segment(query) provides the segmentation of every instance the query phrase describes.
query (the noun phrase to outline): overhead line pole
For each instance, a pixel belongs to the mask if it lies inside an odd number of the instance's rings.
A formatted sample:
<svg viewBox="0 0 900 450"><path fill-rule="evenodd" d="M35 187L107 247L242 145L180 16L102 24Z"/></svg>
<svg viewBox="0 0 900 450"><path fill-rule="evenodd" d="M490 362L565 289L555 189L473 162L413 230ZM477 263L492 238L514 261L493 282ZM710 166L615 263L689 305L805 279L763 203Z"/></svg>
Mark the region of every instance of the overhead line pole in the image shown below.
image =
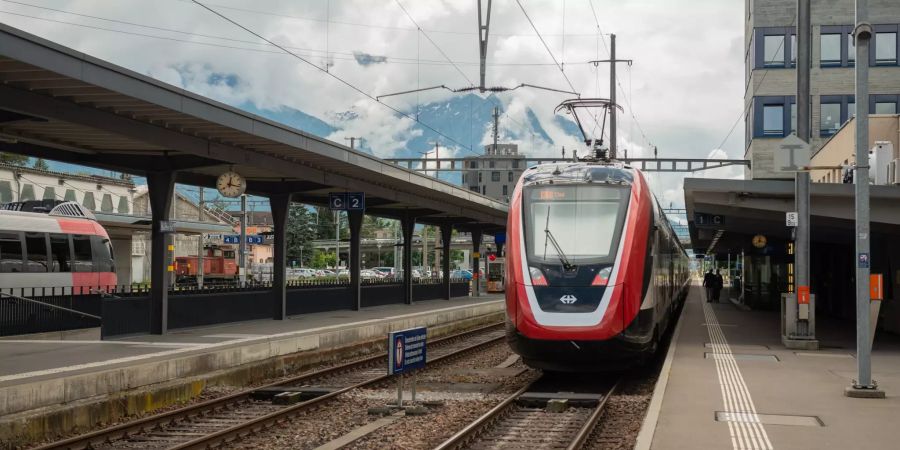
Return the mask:
<svg viewBox="0 0 900 450"><path fill-rule="evenodd" d="M869 89L868 85L870 40L873 30L868 17L868 0L856 0L856 25L854 31L854 36L856 47L855 79L856 83L855 96L858 105L855 123L856 127L855 156L857 169L854 176L855 190L855 232L856 252L854 264L856 268L856 310L857 378L845 390L845 395L852 397L875 398L885 398L885 392L878 389L877 384L872 378L871 369L871 352L870 293L870 256L869 169L869 112L868 107Z"/></svg>
<svg viewBox="0 0 900 450"><path fill-rule="evenodd" d="M602 62L606 62L610 63L610 107L608 108L610 119L610 141L609 145L610 151L609 159L616 159L617 155L617 91L616 64L620 62L624 62L630 65L632 60L616 59L616 34L610 34L610 47L609 49L610 59L606 60L589 61L595 65Z"/></svg>
<svg viewBox="0 0 900 450"><path fill-rule="evenodd" d="M811 138L810 77L810 43L811 33L810 0L797 0L797 49L796 62L797 90L796 97L797 119L796 132L799 139L808 144ZM795 290L798 300L802 291L807 291L810 286L810 231L811 227L810 200L810 172L801 170L795 177L795 207L798 214L798 222L795 239ZM811 347L816 347L814 331L815 300L810 294L807 316L793 315L797 318L796 329L796 337L808 342ZM799 306L790 305L795 309Z"/></svg>

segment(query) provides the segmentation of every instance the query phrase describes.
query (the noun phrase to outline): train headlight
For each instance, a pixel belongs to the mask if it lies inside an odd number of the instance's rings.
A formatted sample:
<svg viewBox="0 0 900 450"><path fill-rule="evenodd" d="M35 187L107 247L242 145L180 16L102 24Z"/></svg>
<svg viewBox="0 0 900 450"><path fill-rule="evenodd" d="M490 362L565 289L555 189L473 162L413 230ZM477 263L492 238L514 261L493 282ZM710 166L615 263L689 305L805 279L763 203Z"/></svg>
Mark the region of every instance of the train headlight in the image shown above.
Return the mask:
<svg viewBox="0 0 900 450"><path fill-rule="evenodd" d="M611 271L612 267L606 267L598 272L593 281L591 286L605 286L608 284L610 275L611 275Z"/></svg>
<svg viewBox="0 0 900 450"><path fill-rule="evenodd" d="M546 279L541 270L535 267L530 267L529 270L533 286L547 286L548 284Z"/></svg>

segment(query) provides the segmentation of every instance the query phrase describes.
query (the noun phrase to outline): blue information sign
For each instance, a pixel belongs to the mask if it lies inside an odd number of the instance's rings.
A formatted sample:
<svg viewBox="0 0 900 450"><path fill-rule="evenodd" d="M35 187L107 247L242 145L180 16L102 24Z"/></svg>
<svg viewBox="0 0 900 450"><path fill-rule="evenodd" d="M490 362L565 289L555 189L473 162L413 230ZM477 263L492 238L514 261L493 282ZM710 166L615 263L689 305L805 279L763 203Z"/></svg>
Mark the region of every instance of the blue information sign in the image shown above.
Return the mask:
<svg viewBox="0 0 900 450"><path fill-rule="evenodd" d="M505 244L507 239L505 238L507 237L505 232L498 232L498 233L494 235L494 240L495 244Z"/></svg>
<svg viewBox="0 0 900 450"><path fill-rule="evenodd" d="M396 374L406 372L424 367L426 363L426 327L416 328L392 332L388 335L388 353L389 357L388 366L388 374Z"/></svg>
<svg viewBox="0 0 900 450"><path fill-rule="evenodd" d="M224 235L222 238L224 244L240 244L240 235ZM264 241L264 237L259 235L249 235L245 237L248 244L262 244Z"/></svg>
<svg viewBox="0 0 900 450"><path fill-rule="evenodd" d="M332 210L347 210L348 197L347 193L333 193L329 193L329 208Z"/></svg>

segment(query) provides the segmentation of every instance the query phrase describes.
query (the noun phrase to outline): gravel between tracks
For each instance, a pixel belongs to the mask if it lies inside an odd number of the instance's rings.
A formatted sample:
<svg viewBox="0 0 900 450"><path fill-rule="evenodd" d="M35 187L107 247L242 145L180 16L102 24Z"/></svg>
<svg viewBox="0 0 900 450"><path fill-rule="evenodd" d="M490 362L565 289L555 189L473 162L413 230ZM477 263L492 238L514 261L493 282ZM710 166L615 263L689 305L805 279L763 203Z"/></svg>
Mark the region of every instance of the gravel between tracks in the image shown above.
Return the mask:
<svg viewBox="0 0 900 450"><path fill-rule="evenodd" d="M519 362L506 369L495 368L510 357L511 353L505 343L498 343L454 361L423 370L417 376L419 385L417 401L439 400L444 404L430 409L426 416L404 416L348 445L347 449L423 449L432 448L486 412L512 392L527 384L537 373L527 369ZM348 392L335 401L310 412L289 420L280 426L235 444L230 448L248 448L257 450L289 448L304 449L314 448L380 418L367 415L367 408L383 406L396 398L396 389L391 385ZM489 393L461 391L454 391L453 387L463 385L468 389L480 384L487 385L494 391ZM410 398L407 390L405 398Z"/></svg>

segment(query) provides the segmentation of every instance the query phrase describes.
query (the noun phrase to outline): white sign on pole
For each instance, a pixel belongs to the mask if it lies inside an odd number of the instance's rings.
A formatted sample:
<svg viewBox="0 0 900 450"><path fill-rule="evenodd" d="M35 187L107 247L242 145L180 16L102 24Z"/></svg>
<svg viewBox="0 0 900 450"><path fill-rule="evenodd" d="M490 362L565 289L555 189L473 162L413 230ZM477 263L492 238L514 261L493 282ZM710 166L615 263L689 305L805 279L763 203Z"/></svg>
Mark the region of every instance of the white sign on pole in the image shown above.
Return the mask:
<svg viewBox="0 0 900 450"><path fill-rule="evenodd" d="M799 226L799 216L798 212L787 212L786 215L786 226L791 227L795 227Z"/></svg>
<svg viewBox="0 0 900 450"><path fill-rule="evenodd" d="M797 137L794 133L783 139L779 144L778 148L774 153L774 171L795 172L802 171L805 166L809 166L810 162L810 145Z"/></svg>

